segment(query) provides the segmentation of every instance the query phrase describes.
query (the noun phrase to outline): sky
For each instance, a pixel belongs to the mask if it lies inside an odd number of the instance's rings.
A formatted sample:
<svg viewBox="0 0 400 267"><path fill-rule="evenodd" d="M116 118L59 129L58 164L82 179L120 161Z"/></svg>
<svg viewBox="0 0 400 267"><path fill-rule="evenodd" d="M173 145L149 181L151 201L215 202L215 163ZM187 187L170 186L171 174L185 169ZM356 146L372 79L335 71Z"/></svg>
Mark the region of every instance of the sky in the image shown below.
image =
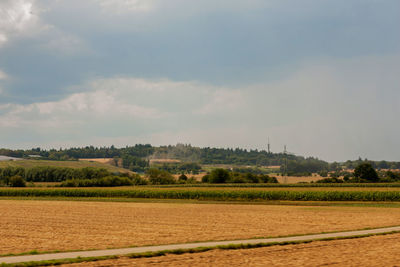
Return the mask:
<svg viewBox="0 0 400 267"><path fill-rule="evenodd" d="M158 145L185 143L203 147L237 147L253 149L266 149L268 137L273 152L281 152L286 144L289 151L298 155L312 156L329 161L340 161L361 158L400 161L400 29L400 0L118 0L0 0L0 148L54 148L93 145L122 147L139 143Z"/></svg>

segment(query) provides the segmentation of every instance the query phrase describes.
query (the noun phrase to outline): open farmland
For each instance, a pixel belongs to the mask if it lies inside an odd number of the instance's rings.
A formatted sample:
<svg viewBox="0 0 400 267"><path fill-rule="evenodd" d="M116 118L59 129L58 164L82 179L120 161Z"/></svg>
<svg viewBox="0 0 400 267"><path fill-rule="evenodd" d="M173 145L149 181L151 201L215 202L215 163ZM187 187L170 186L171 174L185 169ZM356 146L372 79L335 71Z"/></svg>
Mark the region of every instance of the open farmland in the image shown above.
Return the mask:
<svg viewBox="0 0 400 267"><path fill-rule="evenodd" d="M65 161L43 160L20 160L16 161L0 161L0 169L8 166L17 167L29 168L38 167L45 167L49 166L54 167L59 167L80 168L91 167L100 168L104 168L112 172L130 172L129 170L117 167L111 165L93 161Z"/></svg>
<svg viewBox="0 0 400 267"><path fill-rule="evenodd" d="M80 158L79 161L97 162L100 163L105 164L109 164L113 162L115 160L111 158Z"/></svg>
<svg viewBox="0 0 400 267"><path fill-rule="evenodd" d="M320 175L306 176L298 176L300 177L293 176L289 176L285 177L278 175L271 175L271 176L276 178L277 179L279 183L292 183L311 182L315 182L319 180L324 179L324 177L318 176Z"/></svg>
<svg viewBox="0 0 400 267"><path fill-rule="evenodd" d="M213 250L206 252L190 254L175 255L169 254L169 255L152 258L145 258L131 259L127 257L123 257L115 260L103 260L103 261L61 265L66 267L83 266L173 266L179 265L184 266L295 266L348 266L352 267L367 266L397 266L400 261L400 234L390 234L392 235L365 237L367 238L325 241L318 241L310 243L249 249L229 250Z"/></svg>
<svg viewBox="0 0 400 267"><path fill-rule="evenodd" d="M158 244L184 243L197 241L222 240L314 233L398 225L400 221L400 208L348 207L320 207L252 205L207 204L135 203L60 201L42 201L0 200L0 210L2 221L0 231L0 254L25 252L33 250L44 251L58 250L97 249Z"/></svg>

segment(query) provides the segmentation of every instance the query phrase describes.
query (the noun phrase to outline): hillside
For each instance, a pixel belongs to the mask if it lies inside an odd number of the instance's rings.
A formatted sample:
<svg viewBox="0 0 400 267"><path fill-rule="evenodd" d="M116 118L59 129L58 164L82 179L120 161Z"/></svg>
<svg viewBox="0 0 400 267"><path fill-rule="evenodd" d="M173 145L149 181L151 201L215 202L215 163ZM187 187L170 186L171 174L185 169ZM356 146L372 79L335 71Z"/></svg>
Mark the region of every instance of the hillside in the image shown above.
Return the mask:
<svg viewBox="0 0 400 267"><path fill-rule="evenodd" d="M313 157L305 157L297 155L280 153L274 153L263 150L252 149L230 148L195 147L188 144L181 144L155 147L149 144L135 144L137 145L118 148L113 146L109 147L99 147L89 146L78 148L58 149L44 150L40 148L36 148L28 150L22 150L0 149L0 155L21 158L40 157L44 160L52 160L46 161L39 160L38 165L45 162L55 164L62 164L56 162L68 160L66 164L85 164L84 162L77 163L77 159L102 162L117 162L119 166L137 172L142 172L149 168L151 163L172 163L177 164L194 163L202 165L229 165L242 167L249 166L267 167L268 166L282 166L287 165L287 173L314 173L322 171L339 171L345 169L353 169L362 162L370 162L374 168L381 169L400 169L400 162L374 161L360 159L338 163L329 163L323 160ZM108 165L99 165L108 168L116 168L116 167ZM86 164L100 164L100 163L91 162ZM23 162L14 164L25 164Z"/></svg>

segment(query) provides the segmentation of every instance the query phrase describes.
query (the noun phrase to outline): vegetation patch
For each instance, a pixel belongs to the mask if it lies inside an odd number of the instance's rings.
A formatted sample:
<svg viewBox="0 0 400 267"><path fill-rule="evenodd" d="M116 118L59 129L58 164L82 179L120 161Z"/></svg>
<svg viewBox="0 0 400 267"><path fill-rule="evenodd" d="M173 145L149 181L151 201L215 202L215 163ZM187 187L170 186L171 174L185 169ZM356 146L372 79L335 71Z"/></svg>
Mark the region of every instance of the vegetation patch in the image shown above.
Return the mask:
<svg viewBox="0 0 400 267"><path fill-rule="evenodd" d="M188 190L184 188L179 190L166 188L144 188L138 187L131 189L85 189L81 188L73 189L67 188L63 189L57 188L4 188L0 189L0 196L4 196L9 197L13 196L26 197L81 197L136 198L185 199L208 200L243 200L248 201L259 200L263 200L267 201L272 200L304 201L400 201L400 191L303 191L293 191L277 190L273 191L265 190L230 190L227 188L223 190L218 190L199 188L195 190Z"/></svg>

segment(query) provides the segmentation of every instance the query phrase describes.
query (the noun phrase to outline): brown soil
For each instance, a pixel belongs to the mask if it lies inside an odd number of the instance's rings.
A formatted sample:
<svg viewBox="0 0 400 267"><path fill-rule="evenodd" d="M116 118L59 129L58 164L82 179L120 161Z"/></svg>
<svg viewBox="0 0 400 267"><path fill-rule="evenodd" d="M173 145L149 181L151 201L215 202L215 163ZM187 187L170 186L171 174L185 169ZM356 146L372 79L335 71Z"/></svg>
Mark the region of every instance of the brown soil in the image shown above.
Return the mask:
<svg viewBox="0 0 400 267"><path fill-rule="evenodd" d="M246 205L212 204L143 203L91 202L0 200L0 216L1 220L0 235L0 254L24 252L34 250L40 251L98 249L146 245L165 244L215 240L226 240L314 233L332 231L351 230L370 227L377 227L398 225L400 221L400 208L350 207L312 207L290 206Z"/></svg>
<svg viewBox="0 0 400 267"><path fill-rule="evenodd" d="M293 184L303 182L314 182L323 179L323 177L319 176L307 176L301 177L293 176L281 177L283 176L271 175L278 179L276 180L280 183L286 183Z"/></svg>
<svg viewBox="0 0 400 267"><path fill-rule="evenodd" d="M393 235L379 236L355 239L328 241L321 241L304 244L268 247L252 249L230 250L214 250L202 253L176 255L172 255L150 258L143 258L135 259L123 258L115 260L109 260L66 265L61 266L104 266L199 266L351 266L355 267L364 266L400 266L400 234L391 234Z"/></svg>

